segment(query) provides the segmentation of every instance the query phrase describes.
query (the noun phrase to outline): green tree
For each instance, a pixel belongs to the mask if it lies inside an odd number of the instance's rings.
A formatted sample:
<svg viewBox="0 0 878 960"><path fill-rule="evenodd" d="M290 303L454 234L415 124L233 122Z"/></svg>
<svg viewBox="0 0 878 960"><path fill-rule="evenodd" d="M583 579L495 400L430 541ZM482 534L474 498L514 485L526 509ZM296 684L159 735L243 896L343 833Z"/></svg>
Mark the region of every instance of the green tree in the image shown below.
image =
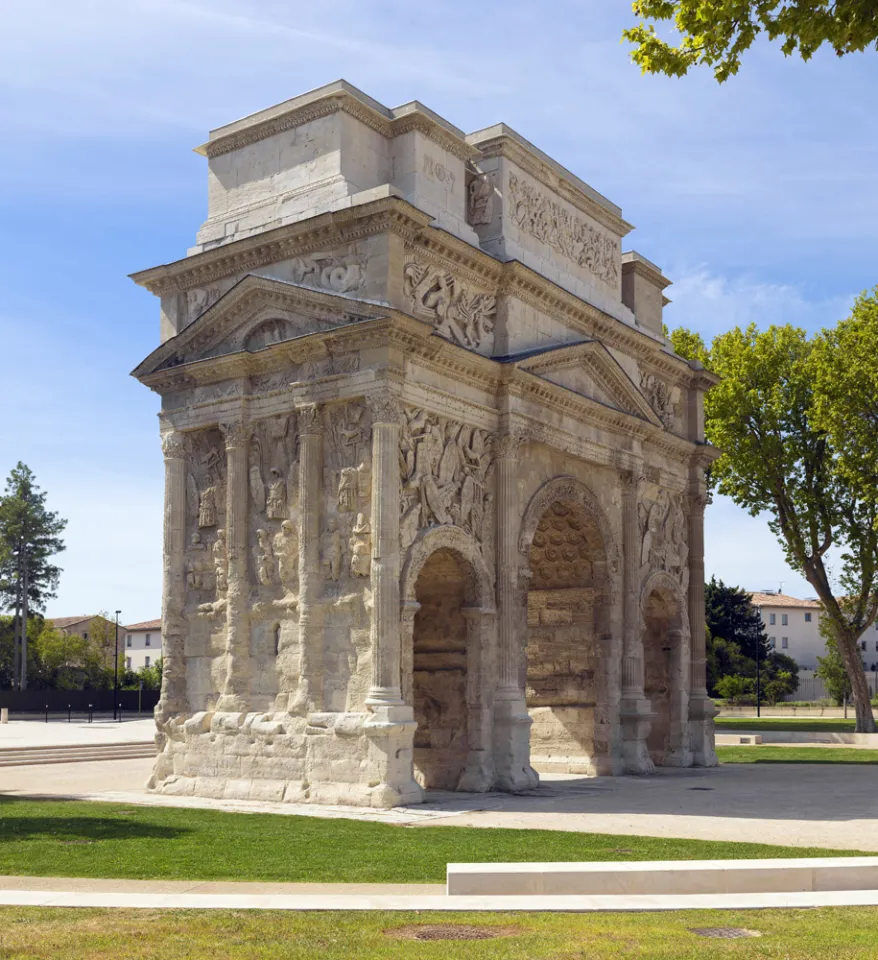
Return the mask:
<svg viewBox="0 0 878 960"><path fill-rule="evenodd" d="M829 695L837 705L841 705L852 697L852 686L843 660L839 652L837 643L827 620L821 618L819 626L820 635L824 638L826 645L826 652L825 656L817 658L818 666L814 674L823 680ZM861 661L863 655L859 653Z"/></svg>
<svg viewBox="0 0 878 960"><path fill-rule="evenodd" d="M720 639L737 646L739 653L749 660L766 660L770 652L769 639L764 629L764 625L758 610L752 606L750 594L738 587L731 587L713 577L705 586L705 613L706 623L715 642Z"/></svg>
<svg viewBox="0 0 878 960"><path fill-rule="evenodd" d="M33 472L20 461L8 477L4 494L0 499L0 603L14 612L14 676L20 689L27 689L28 665L28 628L22 629L22 624L28 624L30 609L43 610L47 600L55 596L60 569L49 561L65 547L61 535L67 522L45 508L46 494L37 487Z"/></svg>
<svg viewBox="0 0 878 960"><path fill-rule="evenodd" d="M857 415L840 391L828 399L820 393L829 365L849 362L849 357L835 356L836 339L826 332L810 342L804 331L788 326L773 326L761 333L753 324L745 330L737 328L716 338L709 349L707 366L722 378L705 399L706 438L723 452L710 472L713 487L756 516L765 512L791 567L802 574L816 591L851 682L859 732L874 732L876 727L857 641L878 613L878 501L865 482L851 482L852 463L843 464L830 432L824 426L829 402L841 403L846 417ZM842 550L836 575L831 579L827 555L833 546Z"/></svg>
<svg viewBox="0 0 878 960"><path fill-rule="evenodd" d="M701 65L712 67L717 81L722 82L738 72L742 55L762 33L772 40L782 40L782 52L787 56L797 53L806 61L825 43L839 56L878 46L878 5L872 0L633 0L632 9L642 20L638 25L623 31L623 38L636 45L631 57L645 73L683 76L693 67ZM660 38L654 29L656 24L671 24L681 37L679 45L675 46Z"/></svg>

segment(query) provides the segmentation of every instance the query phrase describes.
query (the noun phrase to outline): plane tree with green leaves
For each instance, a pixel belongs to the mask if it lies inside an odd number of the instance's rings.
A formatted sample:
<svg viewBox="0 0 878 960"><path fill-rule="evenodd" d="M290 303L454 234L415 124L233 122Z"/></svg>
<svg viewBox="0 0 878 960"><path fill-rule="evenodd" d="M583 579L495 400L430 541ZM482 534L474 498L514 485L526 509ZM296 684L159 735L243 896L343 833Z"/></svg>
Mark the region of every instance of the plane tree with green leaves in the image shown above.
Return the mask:
<svg viewBox="0 0 878 960"><path fill-rule="evenodd" d="M871 323L878 324L878 289L860 298L850 318L810 339L803 330L788 326L736 328L717 337L708 349L697 334L681 329L670 334L674 350L688 358L700 360L723 379L705 397L706 438L723 452L711 469L711 487L754 515L766 513L791 567L807 579L822 604L826 627L832 634L850 680L859 733L876 731L858 640L878 614L878 485L869 448L878 459L878 422L872 410L875 398L854 376L840 377L841 370L863 369L874 361L876 339L867 336Z"/></svg>
<svg viewBox="0 0 878 960"><path fill-rule="evenodd" d="M633 13L642 19L640 23L623 31L623 38L635 45L631 58L646 73L684 76L691 68L704 65L711 68L720 84L739 71L742 56L761 35L781 43L781 50L787 56L797 54L807 62L824 44L840 56L878 47L878 5L872 0L636 0L632 4ZM657 27L673 29L680 37L676 46L658 34Z"/></svg>

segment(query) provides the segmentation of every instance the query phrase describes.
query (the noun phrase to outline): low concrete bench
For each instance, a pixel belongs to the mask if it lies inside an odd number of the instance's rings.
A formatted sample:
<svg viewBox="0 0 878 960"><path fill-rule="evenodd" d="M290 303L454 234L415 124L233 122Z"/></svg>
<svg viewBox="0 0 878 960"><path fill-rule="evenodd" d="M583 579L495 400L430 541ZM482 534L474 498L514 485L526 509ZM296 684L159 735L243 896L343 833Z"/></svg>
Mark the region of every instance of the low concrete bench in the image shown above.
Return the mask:
<svg viewBox="0 0 878 960"><path fill-rule="evenodd" d="M447 864L447 895L452 896L544 895L578 895L683 894L878 890L878 857L851 858L769 859L763 860L613 862L580 862Z"/></svg>
<svg viewBox="0 0 878 960"><path fill-rule="evenodd" d="M763 743L763 736L759 734L733 733L717 733L715 736L715 742L717 746L746 745L757 745Z"/></svg>

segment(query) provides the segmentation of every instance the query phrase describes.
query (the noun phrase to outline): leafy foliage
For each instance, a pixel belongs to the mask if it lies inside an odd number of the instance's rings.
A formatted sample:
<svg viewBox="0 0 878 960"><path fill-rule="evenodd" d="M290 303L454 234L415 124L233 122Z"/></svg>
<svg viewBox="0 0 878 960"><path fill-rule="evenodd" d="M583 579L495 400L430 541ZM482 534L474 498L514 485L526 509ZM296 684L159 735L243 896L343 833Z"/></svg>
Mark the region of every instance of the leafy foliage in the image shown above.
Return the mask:
<svg viewBox="0 0 878 960"><path fill-rule="evenodd" d="M708 440L723 452L710 471L713 487L755 516L768 513L769 525L785 552L788 563L809 581L823 606L823 618L836 641L852 686L859 731L870 732L876 728L857 640L878 614L878 483L873 483L876 460L856 453L869 439L878 455L878 420L866 425L858 439L845 436L845 425L870 408L868 391L860 389L855 377L840 378L841 369L847 365L863 369L874 361L875 342L868 337L878 319L878 294L862 296L849 320L811 340L798 328L783 326L736 328L716 338L705 353L706 366L723 379L705 398L705 431ZM687 331L675 331L673 340L688 357L698 348L698 336ZM842 550L837 570L829 571L828 554L833 546Z"/></svg>
<svg viewBox="0 0 878 960"><path fill-rule="evenodd" d="M631 57L645 73L684 76L693 66L704 65L712 67L717 81L722 82L738 72L743 54L762 33L772 40L782 40L782 52L787 56L797 53L807 62L822 45L827 44L840 56L878 46L878 6L871 0L633 0L632 9L643 20L636 26L623 31L623 38L636 45ZM655 23L671 23L682 38L676 47L660 38L655 29Z"/></svg>

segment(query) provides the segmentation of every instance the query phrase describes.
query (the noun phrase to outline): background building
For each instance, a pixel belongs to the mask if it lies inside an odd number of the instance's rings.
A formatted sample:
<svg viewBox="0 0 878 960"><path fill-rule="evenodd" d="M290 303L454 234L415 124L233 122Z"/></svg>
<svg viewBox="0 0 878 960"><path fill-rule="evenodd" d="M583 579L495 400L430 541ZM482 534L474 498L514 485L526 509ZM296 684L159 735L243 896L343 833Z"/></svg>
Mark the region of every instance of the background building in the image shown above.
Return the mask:
<svg viewBox="0 0 878 960"><path fill-rule="evenodd" d="M107 667L112 668L116 640L116 622L99 614L51 618L46 621L63 633L69 636L79 636L91 642L102 649L104 663ZM127 629L124 625L119 624L119 650L123 647Z"/></svg>
<svg viewBox="0 0 878 960"><path fill-rule="evenodd" d="M125 627L125 667L137 673L141 668L154 666L162 654L161 619L155 619L138 623Z"/></svg>

